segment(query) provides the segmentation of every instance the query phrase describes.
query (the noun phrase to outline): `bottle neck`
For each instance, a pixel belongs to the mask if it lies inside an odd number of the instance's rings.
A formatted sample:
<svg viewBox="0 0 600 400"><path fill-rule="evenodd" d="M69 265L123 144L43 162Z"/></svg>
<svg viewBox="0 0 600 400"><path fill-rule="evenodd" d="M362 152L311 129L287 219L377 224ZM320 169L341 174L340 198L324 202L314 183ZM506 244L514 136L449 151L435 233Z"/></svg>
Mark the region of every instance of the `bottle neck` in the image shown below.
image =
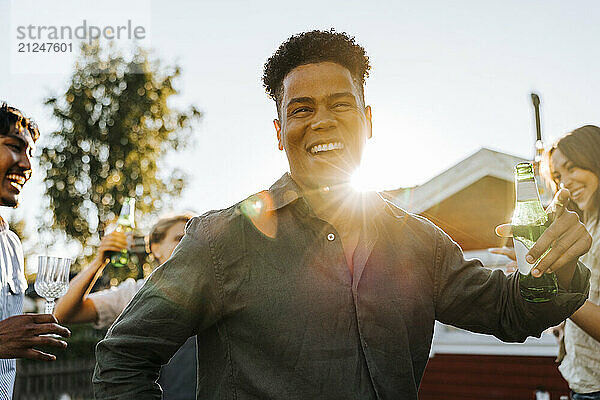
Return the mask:
<svg viewBox="0 0 600 400"><path fill-rule="evenodd" d="M128 202L123 204L121 210L119 218L128 218L130 213L130 205Z"/></svg>
<svg viewBox="0 0 600 400"><path fill-rule="evenodd" d="M520 179L516 181L516 198L517 202L523 202L540 201L538 190L534 178L527 178L525 179Z"/></svg>
<svg viewBox="0 0 600 400"><path fill-rule="evenodd" d="M119 225L134 228L134 199L126 199L122 206L120 214L117 223Z"/></svg>

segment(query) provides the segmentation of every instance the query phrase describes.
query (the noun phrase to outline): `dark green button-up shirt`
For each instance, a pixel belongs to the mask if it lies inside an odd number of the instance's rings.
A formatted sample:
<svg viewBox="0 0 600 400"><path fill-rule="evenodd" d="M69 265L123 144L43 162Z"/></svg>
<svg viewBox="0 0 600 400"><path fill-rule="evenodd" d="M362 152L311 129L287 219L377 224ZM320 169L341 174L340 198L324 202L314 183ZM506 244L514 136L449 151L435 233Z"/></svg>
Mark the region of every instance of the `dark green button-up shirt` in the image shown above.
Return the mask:
<svg viewBox="0 0 600 400"><path fill-rule="evenodd" d="M523 301L518 290L518 275L506 276L500 271L489 271L476 260L465 261L459 247L444 232L423 218L405 212L377 196L365 201L363 227L354 257L354 274L350 273L338 234L331 225L316 216L289 175L285 175L269 190L227 209L208 213L189 222L184 237L171 258L157 269L97 346L97 364L93 380L96 399L141 399L160 398L160 389L156 382L159 369L189 336L198 335L198 399L414 399L428 359L435 320L477 332L488 333L506 341L522 341L569 317L587 298L589 271L579 264L569 292L561 290L552 302L534 304Z"/></svg>

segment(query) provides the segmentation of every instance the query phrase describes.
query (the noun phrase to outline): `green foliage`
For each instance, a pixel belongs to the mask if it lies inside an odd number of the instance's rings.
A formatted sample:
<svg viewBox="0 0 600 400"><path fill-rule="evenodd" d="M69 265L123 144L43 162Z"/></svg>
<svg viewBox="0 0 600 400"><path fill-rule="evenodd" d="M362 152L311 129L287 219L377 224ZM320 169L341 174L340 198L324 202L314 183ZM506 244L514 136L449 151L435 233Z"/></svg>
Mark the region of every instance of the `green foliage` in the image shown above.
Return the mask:
<svg viewBox="0 0 600 400"><path fill-rule="evenodd" d="M173 84L180 73L179 67L162 68L158 62L151 62L146 52L138 48L131 58L126 58L111 48L105 52L97 45L82 46L82 52L66 91L63 95L46 99L61 127L43 140L48 145L43 149L40 159L40 170L44 172L46 209L51 211L44 214L45 223L50 232L63 231L70 238L78 240L84 247L84 255L91 254L90 244L98 242L98 231L116 218L125 197L137 197L137 221L153 218L160 209L167 207L179 196L186 182L186 175L178 168L166 168L159 160L170 150L180 150L189 144L192 125L202 114L193 106L183 113L168 106L169 99L178 93Z"/></svg>

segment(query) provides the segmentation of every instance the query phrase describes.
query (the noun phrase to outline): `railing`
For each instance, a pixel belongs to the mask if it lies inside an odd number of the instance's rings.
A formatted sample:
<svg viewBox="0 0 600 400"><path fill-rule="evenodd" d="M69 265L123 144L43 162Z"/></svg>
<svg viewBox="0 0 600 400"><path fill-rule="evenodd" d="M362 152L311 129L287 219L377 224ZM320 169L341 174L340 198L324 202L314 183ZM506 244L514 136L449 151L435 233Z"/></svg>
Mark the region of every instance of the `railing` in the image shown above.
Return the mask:
<svg viewBox="0 0 600 400"><path fill-rule="evenodd" d="M88 325L74 325L69 327L72 333L71 337L67 339L68 345L67 349L47 348L39 348L56 356L57 361L47 362L27 360L17 360L17 375L13 400L82 400L93 399L92 385L91 381L95 364L95 358L94 351L96 343L104 337L106 331L93 329Z"/></svg>
<svg viewBox="0 0 600 400"><path fill-rule="evenodd" d="M91 381L95 362L95 358L87 358L83 359L59 360L52 362L37 362L17 361L17 378L15 383L14 400L82 400L93 399L92 385Z"/></svg>

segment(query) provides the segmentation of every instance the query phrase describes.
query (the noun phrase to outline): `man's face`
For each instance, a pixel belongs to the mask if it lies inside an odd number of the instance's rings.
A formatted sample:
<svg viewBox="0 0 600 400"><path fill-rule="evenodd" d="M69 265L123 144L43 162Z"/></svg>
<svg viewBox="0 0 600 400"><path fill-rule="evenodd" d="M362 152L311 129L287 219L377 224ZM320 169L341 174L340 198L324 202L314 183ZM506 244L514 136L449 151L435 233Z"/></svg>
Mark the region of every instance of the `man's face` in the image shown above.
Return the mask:
<svg viewBox="0 0 600 400"><path fill-rule="evenodd" d="M371 114L370 107L365 107L360 96L360 92L347 69L336 63L330 62L301 65L288 73L283 82L283 95L281 105L281 121L275 121L280 150L286 151L292 177L301 187L317 189L322 187L348 183L352 174L359 165L366 140L371 137Z"/></svg>
<svg viewBox="0 0 600 400"><path fill-rule="evenodd" d="M12 126L7 135L0 135L0 206L16 207L19 202L19 196L23 186L31 176L31 158L34 147L34 143L30 135L26 130L20 134L15 126Z"/></svg>

